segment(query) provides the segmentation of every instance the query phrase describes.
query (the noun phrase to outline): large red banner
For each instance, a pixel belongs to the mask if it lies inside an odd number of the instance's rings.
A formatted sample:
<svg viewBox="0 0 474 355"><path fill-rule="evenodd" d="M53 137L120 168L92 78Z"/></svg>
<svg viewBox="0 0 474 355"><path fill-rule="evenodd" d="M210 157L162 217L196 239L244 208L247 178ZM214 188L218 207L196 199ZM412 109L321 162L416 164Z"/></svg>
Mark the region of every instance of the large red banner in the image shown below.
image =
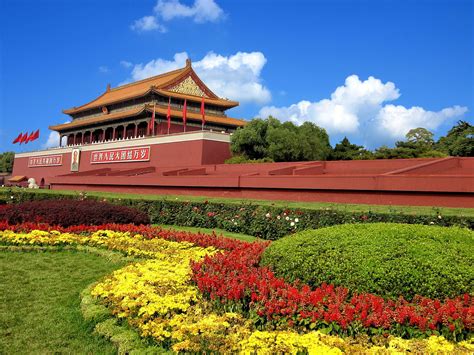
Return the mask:
<svg viewBox="0 0 474 355"><path fill-rule="evenodd" d="M136 162L143 161L150 161L150 146L146 147L139 147L111 150L95 151L91 152L91 164L106 163Z"/></svg>
<svg viewBox="0 0 474 355"><path fill-rule="evenodd" d="M28 162L28 167L39 167L54 166L58 166L62 165L62 155L49 155L45 156L41 156L29 157Z"/></svg>

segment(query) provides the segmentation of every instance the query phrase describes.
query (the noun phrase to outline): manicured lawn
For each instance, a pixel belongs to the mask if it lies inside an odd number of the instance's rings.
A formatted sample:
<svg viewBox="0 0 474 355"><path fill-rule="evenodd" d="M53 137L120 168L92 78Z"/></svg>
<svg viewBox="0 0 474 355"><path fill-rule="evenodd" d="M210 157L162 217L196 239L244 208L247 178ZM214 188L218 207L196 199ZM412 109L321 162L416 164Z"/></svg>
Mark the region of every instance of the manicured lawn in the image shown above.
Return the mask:
<svg viewBox="0 0 474 355"><path fill-rule="evenodd" d="M155 225L160 226L167 229L172 229L180 231L199 232L207 234L212 234L213 231L218 235L222 235L222 236L234 239L242 240L247 242L262 241L262 239L252 236L245 234L236 233L227 231L222 229L214 228L215 229L196 227L181 226L171 225Z"/></svg>
<svg viewBox="0 0 474 355"><path fill-rule="evenodd" d="M91 196L96 196L104 198L129 198L147 200L169 200L199 202L207 201L238 204L245 203L251 203L266 206L276 206L292 208L317 209L328 208L345 211L364 212L401 212L407 214L415 214L436 215L440 213L443 215L474 216L474 208L455 208L439 207L417 206L400 206L378 205L352 204L342 204L319 202L304 202L276 201L245 199L223 198L214 198L202 196L161 195L141 194L112 193L104 192L86 192ZM54 194L71 195L78 195L79 191L55 190L38 190L32 191L25 188L20 190L30 193ZM5 189L0 188L0 193Z"/></svg>
<svg viewBox="0 0 474 355"><path fill-rule="evenodd" d="M94 325L84 321L80 308L80 292L88 285L122 266L124 264L109 261L103 257L83 252L66 251L56 252L52 251L44 252L19 252L1 250L0 255L0 342L0 353L5 354L40 353L66 353L115 354L116 350L112 344L92 333Z"/></svg>

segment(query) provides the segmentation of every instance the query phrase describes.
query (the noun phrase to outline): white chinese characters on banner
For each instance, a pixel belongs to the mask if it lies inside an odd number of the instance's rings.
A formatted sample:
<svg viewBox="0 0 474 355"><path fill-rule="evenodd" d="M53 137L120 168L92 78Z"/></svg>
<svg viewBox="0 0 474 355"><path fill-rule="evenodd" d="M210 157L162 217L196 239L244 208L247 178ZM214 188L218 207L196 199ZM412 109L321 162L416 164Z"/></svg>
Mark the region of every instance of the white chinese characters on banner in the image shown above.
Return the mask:
<svg viewBox="0 0 474 355"><path fill-rule="evenodd" d="M62 165L62 155L48 155L44 156L39 156L29 157L28 160L28 167L43 167L54 166L58 166Z"/></svg>
<svg viewBox="0 0 474 355"><path fill-rule="evenodd" d="M121 149L102 151L93 151L90 156L91 164L106 163L138 162L141 161L150 161L150 146L147 147L138 147Z"/></svg>

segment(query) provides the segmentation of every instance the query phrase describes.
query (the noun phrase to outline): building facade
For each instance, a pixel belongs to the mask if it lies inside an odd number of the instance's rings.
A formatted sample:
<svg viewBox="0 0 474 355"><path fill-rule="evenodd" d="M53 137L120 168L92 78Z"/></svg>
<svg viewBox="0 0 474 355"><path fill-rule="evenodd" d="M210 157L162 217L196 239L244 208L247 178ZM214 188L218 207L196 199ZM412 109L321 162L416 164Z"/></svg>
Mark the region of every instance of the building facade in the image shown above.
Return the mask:
<svg viewBox="0 0 474 355"><path fill-rule="evenodd" d="M191 61L187 60L186 67L114 88L109 85L104 93L90 102L83 105L63 110L70 118L70 122L48 127L58 133L60 137L59 147L45 150L21 153L15 155L12 183L32 178L41 186L49 187L52 177L60 177L70 173L80 176L98 171L124 171L134 177L160 168L181 165L199 166L205 164L220 164L230 157L230 134L246 124L244 120L227 117L226 110L238 106L238 102L220 98L205 85L192 68ZM183 119L183 107L186 102L186 123Z"/></svg>

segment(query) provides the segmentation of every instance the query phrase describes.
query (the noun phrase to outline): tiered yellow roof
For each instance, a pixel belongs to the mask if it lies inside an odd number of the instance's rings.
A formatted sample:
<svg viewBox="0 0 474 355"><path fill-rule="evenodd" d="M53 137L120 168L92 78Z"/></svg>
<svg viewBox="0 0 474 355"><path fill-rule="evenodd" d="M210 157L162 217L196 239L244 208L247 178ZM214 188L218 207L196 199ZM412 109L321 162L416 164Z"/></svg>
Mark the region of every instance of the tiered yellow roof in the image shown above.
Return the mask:
<svg viewBox="0 0 474 355"><path fill-rule="evenodd" d="M183 68L155 76L131 83L113 88L108 87L106 91L100 96L88 103L81 106L63 110L64 113L70 115L85 111L90 109L97 108L131 99L142 97L153 91L166 96L200 102L203 96L205 103L222 107L226 109L238 106L238 102L220 98L211 91L200 79L194 71L189 60L184 68ZM189 81L194 85L195 89L191 94L180 88L180 84L185 81Z"/></svg>

